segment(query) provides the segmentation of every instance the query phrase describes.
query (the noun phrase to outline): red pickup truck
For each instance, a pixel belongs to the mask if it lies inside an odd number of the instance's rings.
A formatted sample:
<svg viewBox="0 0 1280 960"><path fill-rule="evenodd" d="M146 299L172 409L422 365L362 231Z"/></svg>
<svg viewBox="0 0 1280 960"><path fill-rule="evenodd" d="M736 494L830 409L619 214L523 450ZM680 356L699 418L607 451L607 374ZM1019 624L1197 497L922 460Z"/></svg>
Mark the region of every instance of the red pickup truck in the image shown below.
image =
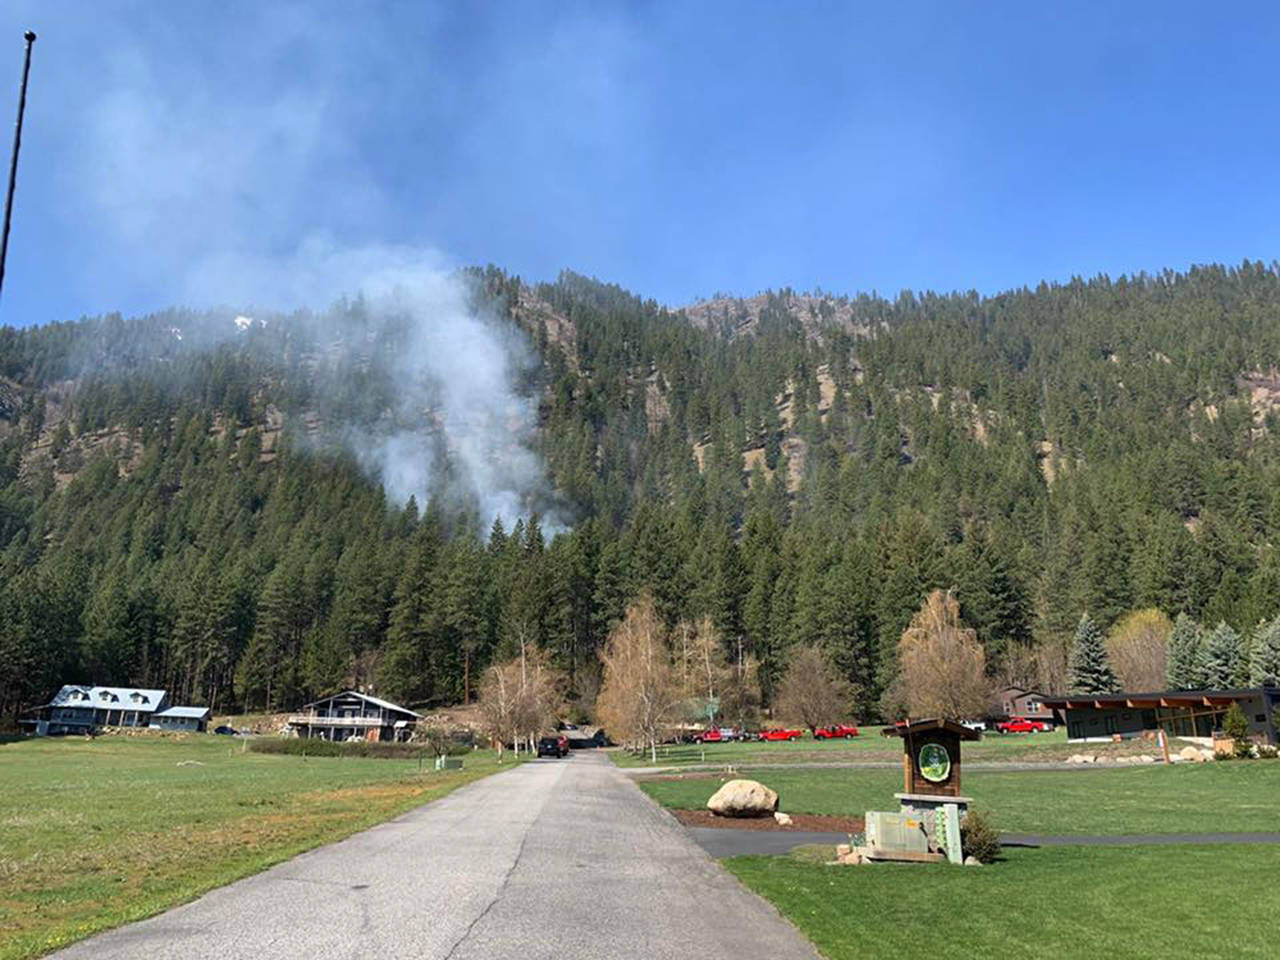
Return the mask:
<svg viewBox="0 0 1280 960"><path fill-rule="evenodd" d="M828 727L822 727L815 729L813 735L815 739L830 739L837 738L850 739L859 735L859 731L857 727L852 725L836 725Z"/></svg>
<svg viewBox="0 0 1280 960"><path fill-rule="evenodd" d="M759 739L765 741L794 741L798 739L803 735L803 731L796 729L780 728L778 729L768 729L760 731L759 735Z"/></svg>
<svg viewBox="0 0 1280 960"><path fill-rule="evenodd" d="M1000 734L1011 733L1022 733L1045 732L1049 729L1045 722L1037 720L1030 720L1024 717L1012 716L1006 720L996 722L995 727Z"/></svg>
<svg viewBox="0 0 1280 960"><path fill-rule="evenodd" d="M720 728L713 728L702 731L699 731L693 734L690 739L696 744L709 743L729 742L730 738L725 737Z"/></svg>

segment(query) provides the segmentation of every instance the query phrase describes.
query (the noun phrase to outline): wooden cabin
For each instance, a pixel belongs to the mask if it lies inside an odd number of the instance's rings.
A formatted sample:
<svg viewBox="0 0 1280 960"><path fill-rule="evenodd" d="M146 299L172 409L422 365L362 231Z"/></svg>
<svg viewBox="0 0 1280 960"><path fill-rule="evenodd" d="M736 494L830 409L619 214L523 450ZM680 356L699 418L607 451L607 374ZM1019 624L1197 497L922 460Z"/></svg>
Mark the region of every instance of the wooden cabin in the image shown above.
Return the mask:
<svg viewBox="0 0 1280 960"><path fill-rule="evenodd" d="M346 690L305 705L301 711L290 716L287 721L287 730L302 738L327 740L340 742L357 738L368 741L399 742L409 740L421 716L412 710L367 694Z"/></svg>

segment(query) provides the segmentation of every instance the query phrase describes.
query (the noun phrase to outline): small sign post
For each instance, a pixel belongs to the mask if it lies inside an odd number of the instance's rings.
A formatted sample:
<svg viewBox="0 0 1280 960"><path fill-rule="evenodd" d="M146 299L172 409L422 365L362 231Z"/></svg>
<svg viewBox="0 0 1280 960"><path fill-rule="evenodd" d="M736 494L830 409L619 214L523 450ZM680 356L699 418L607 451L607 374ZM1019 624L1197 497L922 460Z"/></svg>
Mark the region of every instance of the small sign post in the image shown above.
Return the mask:
<svg viewBox="0 0 1280 960"><path fill-rule="evenodd" d="M903 744L904 790L894 796L900 801L902 813L918 819L926 825L932 850L945 850L949 862L963 864L960 821L971 799L961 794L961 742L980 740L980 733L953 721L937 719L901 723L883 730L883 735L901 737Z"/></svg>

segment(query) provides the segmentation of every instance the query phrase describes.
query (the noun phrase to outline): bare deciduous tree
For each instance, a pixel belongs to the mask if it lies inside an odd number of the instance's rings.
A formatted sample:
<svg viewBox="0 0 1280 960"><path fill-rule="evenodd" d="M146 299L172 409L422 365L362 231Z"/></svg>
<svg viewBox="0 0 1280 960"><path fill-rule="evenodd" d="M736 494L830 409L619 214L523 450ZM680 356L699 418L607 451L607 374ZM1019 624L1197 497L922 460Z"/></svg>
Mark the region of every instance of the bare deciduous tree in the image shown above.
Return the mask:
<svg viewBox="0 0 1280 960"><path fill-rule="evenodd" d="M960 619L958 603L949 591L935 590L927 598L900 639L898 677L885 696L886 713L916 718L935 717L960 720L983 715L989 705L992 691L985 673L985 655L974 630L967 628Z"/></svg>
<svg viewBox="0 0 1280 960"><path fill-rule="evenodd" d="M536 647L522 643L520 655L509 661L492 665L486 672L480 688L480 710L485 730L495 743L500 760L505 745L511 742L518 755L521 742L532 744L540 732L553 729L563 700L563 676L551 664L546 654Z"/></svg>
<svg viewBox="0 0 1280 960"><path fill-rule="evenodd" d="M1158 609L1150 608L1129 613L1113 627L1106 640L1107 653L1112 668L1123 689L1131 691L1157 691L1166 687L1168 640L1174 626L1169 618Z"/></svg>
<svg viewBox="0 0 1280 960"><path fill-rule="evenodd" d="M755 727L759 722L762 696L758 676L758 662L748 654L740 653L736 661L729 666L729 673L722 687L720 716L730 725L740 730Z"/></svg>
<svg viewBox="0 0 1280 960"><path fill-rule="evenodd" d="M811 731L850 719L853 706L853 686L840 676L827 654L817 646L804 645L793 648L789 656L787 670L779 686L774 704L774 715L805 726Z"/></svg>
<svg viewBox="0 0 1280 960"><path fill-rule="evenodd" d="M615 740L632 746L647 747L656 763L656 747L669 724L674 721L684 699L684 691L672 664L668 632L656 610L653 599L646 594L629 607L624 618L609 635L602 653L603 676L597 707L598 719Z"/></svg>

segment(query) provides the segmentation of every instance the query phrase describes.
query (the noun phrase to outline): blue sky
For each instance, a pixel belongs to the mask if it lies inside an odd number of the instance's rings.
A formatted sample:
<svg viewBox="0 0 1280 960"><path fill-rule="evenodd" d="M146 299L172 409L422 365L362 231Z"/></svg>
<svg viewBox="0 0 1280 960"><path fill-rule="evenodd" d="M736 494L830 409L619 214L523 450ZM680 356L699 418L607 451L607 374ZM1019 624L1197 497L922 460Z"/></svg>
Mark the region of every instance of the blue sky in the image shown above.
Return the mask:
<svg viewBox="0 0 1280 960"><path fill-rule="evenodd" d="M1 323L21 324L180 305L285 306L322 304L389 260L457 264L493 262L528 279L549 279L566 266L675 305L722 290L745 294L782 285L838 291L975 288L985 292L1055 279L1277 256L1280 11L1183 3L1032 4L456 3L67 2L11 0L0 11L0 129L10 130L25 27L38 32Z"/></svg>

